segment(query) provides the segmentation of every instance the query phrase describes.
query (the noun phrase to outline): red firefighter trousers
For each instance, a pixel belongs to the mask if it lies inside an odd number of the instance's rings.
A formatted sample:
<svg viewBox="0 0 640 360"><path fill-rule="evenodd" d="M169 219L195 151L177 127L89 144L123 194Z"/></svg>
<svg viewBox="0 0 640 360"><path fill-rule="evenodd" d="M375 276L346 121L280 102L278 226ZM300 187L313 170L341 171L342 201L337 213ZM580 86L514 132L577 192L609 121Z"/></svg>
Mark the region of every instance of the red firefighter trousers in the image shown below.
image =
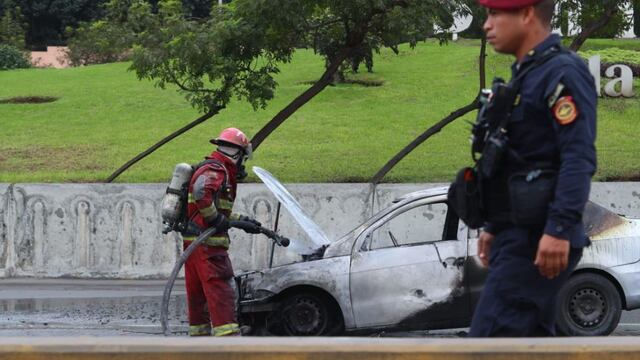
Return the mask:
<svg viewBox="0 0 640 360"><path fill-rule="evenodd" d="M238 333L239 329L237 324L235 308L236 304L236 295L231 284L233 280L233 269L226 249L221 247L214 247L206 245L201 245L193 253L187 261L185 267L185 276L188 307L188 315L190 327L190 335L229 335ZM184 248L185 250L191 242L185 241Z"/></svg>

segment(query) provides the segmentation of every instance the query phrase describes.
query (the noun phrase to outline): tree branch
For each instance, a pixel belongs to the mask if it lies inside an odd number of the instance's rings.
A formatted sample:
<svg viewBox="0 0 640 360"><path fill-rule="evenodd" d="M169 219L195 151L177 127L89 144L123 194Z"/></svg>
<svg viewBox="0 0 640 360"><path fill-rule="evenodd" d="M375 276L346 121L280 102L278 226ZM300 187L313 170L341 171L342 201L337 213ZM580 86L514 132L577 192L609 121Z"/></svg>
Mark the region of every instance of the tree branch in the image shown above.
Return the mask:
<svg viewBox="0 0 640 360"><path fill-rule="evenodd" d="M595 32L608 24L611 19L619 10L619 8L615 2L608 2L608 6L601 16L596 20L585 27L581 31L572 42L569 48L573 51L577 52L591 35Z"/></svg>
<svg viewBox="0 0 640 360"><path fill-rule="evenodd" d="M480 87L480 91L481 91L486 88L486 51L487 41L486 36L483 36L481 41L481 51L479 57L479 73Z"/></svg>
<svg viewBox="0 0 640 360"><path fill-rule="evenodd" d="M432 136L440 132L445 126L459 118L478 108L478 97L473 102L463 107L456 110L434 125L429 128L399 152L380 169L374 176L371 181L375 185L379 184L388 173L401 161L409 154L428 139ZM483 37L480 51L479 60L480 91L486 87L486 37Z"/></svg>
<svg viewBox="0 0 640 360"><path fill-rule="evenodd" d="M467 105L456 110L440 121L429 128L398 153L381 168L374 176L371 181L375 185L379 184L386 175L389 172L403 159L424 142L432 136L438 133L447 125L459 118L477 109L478 105L477 99L474 99L474 101Z"/></svg>
<svg viewBox="0 0 640 360"><path fill-rule="evenodd" d="M317 95L333 82L333 76L338 70L343 61L352 54L353 48L349 47L345 47L340 51L327 68L319 80L308 89L296 98L277 114L262 128L258 132L251 141L254 151L260 146L263 141L294 113Z"/></svg>
<svg viewBox="0 0 640 360"><path fill-rule="evenodd" d="M347 31L345 44L333 59L319 80L302 94L297 97L268 122L251 140L254 151L258 148L264 140L295 112L311 100L333 82L333 77L339 69L344 60L350 57L355 49L362 44L368 31L372 18L377 14L375 9L367 19L366 23L361 25L361 29L350 31L347 19L345 25ZM407 0L393 0L390 7L401 6L408 6Z"/></svg>
<svg viewBox="0 0 640 360"><path fill-rule="evenodd" d="M149 155L154 152L162 146L212 117L219 113L222 108L217 108L207 113L183 127L164 138L149 148L128 161L108 177L105 181L107 183L111 183L124 172L132 166Z"/></svg>

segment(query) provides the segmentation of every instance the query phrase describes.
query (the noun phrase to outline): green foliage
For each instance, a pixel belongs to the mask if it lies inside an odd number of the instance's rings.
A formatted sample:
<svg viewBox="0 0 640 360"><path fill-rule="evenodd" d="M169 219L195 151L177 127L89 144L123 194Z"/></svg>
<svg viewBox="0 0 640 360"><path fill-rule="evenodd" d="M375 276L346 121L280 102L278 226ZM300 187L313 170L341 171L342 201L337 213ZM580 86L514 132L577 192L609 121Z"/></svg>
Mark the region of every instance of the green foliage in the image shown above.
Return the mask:
<svg viewBox="0 0 640 360"><path fill-rule="evenodd" d="M81 24L79 28L71 31L73 35L68 42L68 54L71 65L75 66L97 64L108 63L127 60L130 55L129 51L132 43L131 34L126 28L119 26L115 26L102 20L100 20L90 24L86 23Z"/></svg>
<svg viewBox="0 0 640 360"><path fill-rule="evenodd" d="M627 64L640 65L640 51L627 50L614 47L600 50L594 50L580 51L579 55L584 58L587 59L595 55L600 55L602 63L619 64Z"/></svg>
<svg viewBox="0 0 640 360"><path fill-rule="evenodd" d="M567 5L563 3L559 3L559 10L554 19L554 20L560 28L562 36L569 36L569 13Z"/></svg>
<svg viewBox="0 0 640 360"><path fill-rule="evenodd" d="M19 7L14 7L12 8L8 8L4 10L4 14L0 18L0 44L4 44L11 45L22 50L25 46L25 33L23 21L24 21Z"/></svg>
<svg viewBox="0 0 640 360"><path fill-rule="evenodd" d="M373 67L369 54L380 51L381 47L396 49L399 44L408 43L413 46L429 37L436 36L444 42L448 35L445 30L453 25L453 14L467 13L468 9L462 1L440 1L418 0L407 1L387 0L376 1L352 0L350 1L321 1L309 18L303 33L307 34L304 44L325 57L327 66L333 62L345 48L354 48L348 60L356 67L361 62L369 60L368 67ZM434 33L434 27L439 30Z"/></svg>
<svg viewBox="0 0 640 360"><path fill-rule="evenodd" d="M87 22L102 16L102 6L105 0L4 0L5 4L5 8L10 8L19 7L20 8L26 24L26 42L29 47L43 47L49 45L61 45L65 44L66 38L65 32L68 27L75 28L82 22Z"/></svg>
<svg viewBox="0 0 640 360"><path fill-rule="evenodd" d="M460 35L465 38L469 38L478 39L483 37L484 35L483 25L485 21L486 17L486 10L484 7L480 6L477 0L466 0L466 6L468 7L473 18L472 22L468 29L462 32Z"/></svg>
<svg viewBox="0 0 640 360"><path fill-rule="evenodd" d="M31 66L29 61L24 53L19 49L11 45L0 44L0 70L6 70L22 68L28 68Z"/></svg>
<svg viewBox="0 0 640 360"><path fill-rule="evenodd" d="M297 47L311 47L331 62L340 50L350 49L354 68L362 61L366 62L369 70L372 66L372 51L378 51L383 46L396 47L399 43L408 42L413 46L433 33L434 24L444 29L451 25L452 13L459 11L459 1L409 0L349 0L236 0L228 5L218 6L216 1L206 19L193 16L196 1L172 0L159 0L155 9L147 0L110 0L106 5L106 20L79 29L71 45L78 55L76 63L99 62L86 60L90 54L93 58L113 60L129 45L133 48L132 67L140 79L151 79L162 89L168 84L175 84L194 107L203 112L216 111L225 107L232 98L247 100L255 109L264 107L274 94L276 83L273 76L279 72L278 64L288 62ZM446 36L442 31L439 35L443 40Z"/></svg>
<svg viewBox="0 0 640 360"><path fill-rule="evenodd" d="M587 50L605 50L611 48L619 48L625 50L640 51L640 43L635 39L594 39L592 38L587 40L583 46L581 47L580 51ZM571 39L563 39L563 43L567 46L571 43Z"/></svg>
<svg viewBox="0 0 640 360"><path fill-rule="evenodd" d="M278 72L276 62L283 59L276 52L263 52L262 37L258 30L235 18L229 7L220 7L214 11L211 18L203 21L198 19L185 19L181 2L174 0L160 0L158 14L151 13L150 8L138 4L138 9L130 8L130 14L135 14L140 19L144 19L144 30L137 35L134 42L133 62L131 69L136 71L139 78L154 80L157 86L164 89L167 84L175 84L194 107L204 112L216 111L225 107L233 96L247 101L255 108L264 107L273 96L276 83L272 75Z"/></svg>
<svg viewBox="0 0 640 360"><path fill-rule="evenodd" d="M628 4L627 0L562 0L559 3L563 10L577 14L577 23L584 28L595 21L608 9L612 7L618 7L619 11L611 18L607 25L595 32L591 37L594 38L613 38L621 35L631 27L631 19L625 13Z"/></svg>
<svg viewBox="0 0 640 360"><path fill-rule="evenodd" d="M399 46L399 56L384 47L379 54L375 54L376 74L349 75L353 80L369 79L384 80L384 86L366 87L347 83L329 87L300 110L265 142L248 165L264 167L286 183L366 181L387 161L419 134L455 109L466 104L477 93L479 41L461 40L443 47L431 39L413 49L406 45ZM199 115L197 111L185 105L184 99L170 84L167 91L158 90L149 81L138 81L133 73L127 72L128 63L117 63L66 69L35 69L0 72L0 99L33 95L60 97L58 101L40 105L0 104L0 183L31 182L93 182L102 180L135 153ZM237 126L252 136L281 109L308 87L305 82L316 79L324 68L323 60L310 50L297 50L290 64L283 64L275 78L279 84L276 95L267 108L255 111L246 102L232 101L224 112L188 134L168 144L123 174L117 182L160 183L166 182L177 162L195 163L214 148L207 141L226 127ZM637 158L640 148L637 135L640 131L640 78L634 84L635 98L623 99L601 98L598 102L598 180L640 170ZM414 152L389 174L385 181L418 183L450 181L458 169L469 162L469 126L465 121L473 121L473 113L448 126ZM511 57L497 54L489 47L487 62L487 78L510 76ZM588 40L584 48L594 42L601 46L619 46L620 40ZM640 46L640 40L625 41ZM259 181L254 175L249 181Z"/></svg>
<svg viewBox="0 0 640 360"><path fill-rule="evenodd" d="M83 23L76 29L69 29L70 38L68 44L70 61L74 66L107 63L128 60L131 56L133 46L138 34L148 30L150 22L145 18L148 14L157 13L157 6L153 6L152 2L143 0L108 0L104 7L105 11L104 19L89 23ZM174 7L177 2L173 2Z"/></svg>

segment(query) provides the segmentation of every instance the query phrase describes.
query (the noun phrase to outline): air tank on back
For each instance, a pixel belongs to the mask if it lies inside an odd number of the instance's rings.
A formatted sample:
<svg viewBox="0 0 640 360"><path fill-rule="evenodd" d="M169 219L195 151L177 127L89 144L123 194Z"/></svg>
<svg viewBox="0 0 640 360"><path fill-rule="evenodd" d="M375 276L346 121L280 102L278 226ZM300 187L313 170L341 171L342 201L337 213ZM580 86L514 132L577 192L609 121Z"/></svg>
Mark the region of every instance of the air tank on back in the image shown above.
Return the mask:
<svg viewBox="0 0 640 360"><path fill-rule="evenodd" d="M161 204L161 214L164 227L163 233L167 233L174 230L180 230L179 227L184 226L183 221L187 207L188 197L188 190L189 182L193 173L193 169L191 165L184 163L180 163L175 167L170 184L167 189Z"/></svg>

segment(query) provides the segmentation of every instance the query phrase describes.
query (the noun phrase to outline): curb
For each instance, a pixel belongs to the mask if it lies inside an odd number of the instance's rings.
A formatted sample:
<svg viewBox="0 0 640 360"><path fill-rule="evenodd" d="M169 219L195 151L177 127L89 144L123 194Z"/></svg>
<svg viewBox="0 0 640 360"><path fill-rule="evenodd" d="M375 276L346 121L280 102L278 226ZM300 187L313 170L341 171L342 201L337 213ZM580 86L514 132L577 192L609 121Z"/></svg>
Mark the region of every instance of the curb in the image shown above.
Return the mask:
<svg viewBox="0 0 640 360"><path fill-rule="evenodd" d="M201 360L214 358L218 360L269 360L273 359L288 360L306 359L320 360L353 359L382 360L392 359L403 360L514 359L581 359L616 360L640 358L640 341L631 337L528 339L418 339L340 338L189 338L95 338L84 337L80 338L0 338L0 360L81 360L133 359L148 360Z"/></svg>

